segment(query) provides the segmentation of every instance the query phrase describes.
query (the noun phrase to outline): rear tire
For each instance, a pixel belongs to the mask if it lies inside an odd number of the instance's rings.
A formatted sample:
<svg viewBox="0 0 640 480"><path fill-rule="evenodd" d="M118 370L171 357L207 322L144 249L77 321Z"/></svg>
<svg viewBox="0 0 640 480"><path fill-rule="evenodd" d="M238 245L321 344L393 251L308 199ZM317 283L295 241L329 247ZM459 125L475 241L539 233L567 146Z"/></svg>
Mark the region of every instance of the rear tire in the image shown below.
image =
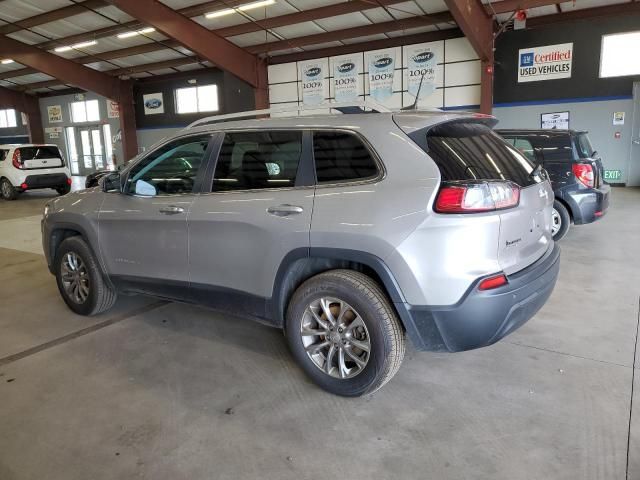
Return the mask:
<svg viewBox="0 0 640 480"><path fill-rule="evenodd" d="M105 282L98 264L86 242L79 236L74 236L63 240L56 252L54 263L56 280L61 296L69 308L77 314L88 316L99 314L111 308L114 304L117 297L116 292Z"/></svg>
<svg viewBox="0 0 640 480"><path fill-rule="evenodd" d="M552 232L554 241L559 241L566 235L570 228L571 220L569 213L565 206L557 200L554 201L552 216Z"/></svg>
<svg viewBox="0 0 640 480"><path fill-rule="evenodd" d="M18 193L9 180L4 177L0 182L0 194L4 200L16 200Z"/></svg>
<svg viewBox="0 0 640 480"><path fill-rule="evenodd" d="M405 351L405 334L392 305L381 288L373 279L359 272L348 270L333 270L315 276L303 283L295 292L288 306L286 322L286 334L291 351L307 375L320 387L334 394L352 397L374 393L393 377L401 365Z"/></svg>
<svg viewBox="0 0 640 480"><path fill-rule="evenodd" d="M63 196L64 195L68 194L71 190L71 186L69 185L63 185L65 186L58 187L55 189L59 195Z"/></svg>

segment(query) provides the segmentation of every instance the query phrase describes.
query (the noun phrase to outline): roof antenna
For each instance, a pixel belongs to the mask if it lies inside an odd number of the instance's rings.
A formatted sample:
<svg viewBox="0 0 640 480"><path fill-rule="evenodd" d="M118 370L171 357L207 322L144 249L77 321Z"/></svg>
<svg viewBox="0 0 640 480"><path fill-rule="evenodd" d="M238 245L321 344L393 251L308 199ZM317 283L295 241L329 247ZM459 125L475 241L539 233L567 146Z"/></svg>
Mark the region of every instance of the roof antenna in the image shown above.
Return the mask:
<svg viewBox="0 0 640 480"><path fill-rule="evenodd" d="M401 110L405 111L406 110L417 110L418 108L419 94L420 96L421 89L426 72L422 74L417 92L416 91L416 96L415 100L413 104L409 106L401 108Z"/></svg>

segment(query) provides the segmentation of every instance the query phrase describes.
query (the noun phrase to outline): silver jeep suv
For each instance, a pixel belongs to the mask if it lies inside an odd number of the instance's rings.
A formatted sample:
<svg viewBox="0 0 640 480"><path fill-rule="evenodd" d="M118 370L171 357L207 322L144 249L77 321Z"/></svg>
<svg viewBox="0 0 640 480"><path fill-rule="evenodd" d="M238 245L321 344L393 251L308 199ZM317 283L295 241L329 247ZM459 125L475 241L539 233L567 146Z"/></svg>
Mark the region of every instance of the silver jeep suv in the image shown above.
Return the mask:
<svg viewBox="0 0 640 480"><path fill-rule="evenodd" d="M197 122L133 160L125 169L102 178L100 186L54 199L46 206L43 221L43 248L63 299L74 312L88 316L102 312L113 306L117 294L142 294L203 305L245 316L284 330L294 358L319 386L338 395L357 396L374 392L394 376L404 356L406 335L419 350L456 352L490 345L522 325L540 309L553 290L559 269L559 251L551 239L551 213L554 195L545 172L491 131L495 118L486 115L433 112L365 112L231 121L214 117Z"/></svg>

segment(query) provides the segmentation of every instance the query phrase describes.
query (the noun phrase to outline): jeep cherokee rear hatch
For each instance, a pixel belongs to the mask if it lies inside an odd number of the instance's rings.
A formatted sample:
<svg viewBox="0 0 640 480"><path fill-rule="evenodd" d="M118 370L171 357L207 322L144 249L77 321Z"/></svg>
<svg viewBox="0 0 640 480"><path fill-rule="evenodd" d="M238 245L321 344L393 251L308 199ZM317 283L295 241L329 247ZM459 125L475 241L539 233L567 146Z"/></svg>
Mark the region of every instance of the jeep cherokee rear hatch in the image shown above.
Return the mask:
<svg viewBox="0 0 640 480"><path fill-rule="evenodd" d="M25 170L51 168L56 168L64 166L64 162L61 154L57 146L53 145L37 145L35 146L27 146L15 148L12 159L13 166L24 171Z"/></svg>
<svg viewBox="0 0 640 480"><path fill-rule="evenodd" d="M435 212L448 215L459 215L462 222L465 215L500 215L499 244L497 248L498 261L505 274L509 275L525 268L544 255L551 243L550 222L553 193L543 171L536 168L527 158L492 131L490 127L495 120L491 117L478 116L458 118L420 129L413 130L409 128L405 131L435 162L441 174L441 185L433 207Z"/></svg>

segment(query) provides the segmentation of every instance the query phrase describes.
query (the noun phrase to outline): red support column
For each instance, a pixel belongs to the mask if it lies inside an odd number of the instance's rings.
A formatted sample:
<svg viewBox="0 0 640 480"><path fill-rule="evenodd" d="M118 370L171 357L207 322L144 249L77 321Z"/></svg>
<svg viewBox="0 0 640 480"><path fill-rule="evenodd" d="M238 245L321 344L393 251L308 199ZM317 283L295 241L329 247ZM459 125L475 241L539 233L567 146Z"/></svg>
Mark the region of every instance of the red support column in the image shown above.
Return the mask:
<svg viewBox="0 0 640 480"><path fill-rule="evenodd" d="M25 95L25 107L23 113L26 115L29 134L31 143L45 143L41 114L39 103L39 98Z"/></svg>
<svg viewBox="0 0 640 480"><path fill-rule="evenodd" d="M138 154L137 134L135 116L133 85L131 81L122 81L122 85L120 89L120 94L118 99L123 152L124 158L124 163Z"/></svg>
<svg viewBox="0 0 640 480"><path fill-rule="evenodd" d="M254 89L255 97L255 109L268 109L270 105L269 98L268 73L267 64L265 60L259 59L257 62L257 68L258 86Z"/></svg>

